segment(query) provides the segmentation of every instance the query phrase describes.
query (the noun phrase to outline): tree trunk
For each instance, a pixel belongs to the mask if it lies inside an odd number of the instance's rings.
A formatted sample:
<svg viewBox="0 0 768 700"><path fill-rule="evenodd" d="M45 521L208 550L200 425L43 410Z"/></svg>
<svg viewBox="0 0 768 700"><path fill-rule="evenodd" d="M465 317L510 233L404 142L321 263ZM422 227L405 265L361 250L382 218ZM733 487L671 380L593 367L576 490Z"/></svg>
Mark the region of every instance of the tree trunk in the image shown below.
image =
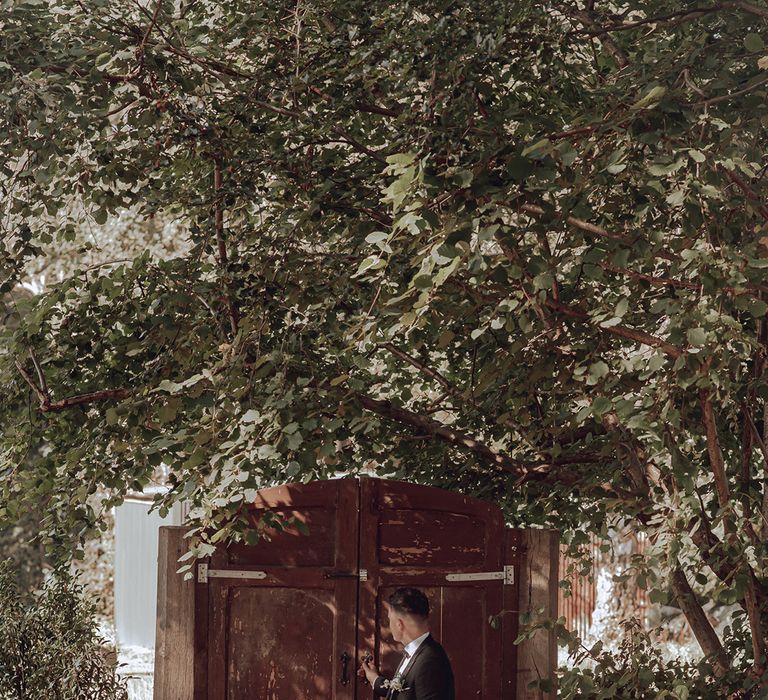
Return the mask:
<svg viewBox="0 0 768 700"><path fill-rule="evenodd" d="M683 612L702 650L712 663L715 675L720 678L729 670L729 661L716 632L707 618L679 563L672 572L672 586L679 606Z"/></svg>

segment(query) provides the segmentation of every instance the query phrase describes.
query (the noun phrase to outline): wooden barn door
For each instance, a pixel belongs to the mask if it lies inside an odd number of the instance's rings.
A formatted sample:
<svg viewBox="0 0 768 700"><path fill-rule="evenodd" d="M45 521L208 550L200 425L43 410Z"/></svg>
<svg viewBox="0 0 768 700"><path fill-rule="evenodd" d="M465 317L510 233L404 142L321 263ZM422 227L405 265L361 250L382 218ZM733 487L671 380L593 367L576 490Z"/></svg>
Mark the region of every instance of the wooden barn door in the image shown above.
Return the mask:
<svg viewBox="0 0 768 700"><path fill-rule="evenodd" d="M255 520L264 509L299 519L309 527L308 537L293 529L272 533L274 539L249 546L236 543L218 549L206 567L198 568L196 612L196 700L354 700L355 694L356 630L359 486L356 480L331 481L291 485L262 490L250 514Z"/></svg>
<svg viewBox="0 0 768 700"><path fill-rule="evenodd" d="M518 691L517 613L519 606L518 579L529 592L535 590L534 576L556 583L557 573L522 567L518 578L518 558L526 555L519 531L505 530L498 507L448 491L400 482L365 478L287 485L260 491L248 513L255 523L266 509L305 522L309 535L290 528L252 546L234 543L218 548L207 564L198 564L191 617L194 623L194 700L370 700L371 688L355 674L361 659L371 652L383 673L391 675L400 659L401 647L390 638L384 602L394 589L408 584L423 589L430 599L432 633L443 644L452 661L458 700L512 700L526 696ZM188 667L181 649L170 648L163 640L158 688L170 689L158 700L190 700L170 671ZM489 625L489 618L505 611L500 626ZM534 674L542 667L528 662ZM159 630L172 627L166 620Z"/></svg>
<svg viewBox="0 0 768 700"><path fill-rule="evenodd" d="M501 511L495 506L443 490L393 481L362 479L361 483L360 568L367 572L367 580L360 582L359 623L359 654L373 653L384 675L393 674L401 655L401 646L393 643L389 632L384 602L392 591L399 586L414 586L424 590L430 600L432 632L445 648L451 660L456 684L456 697L461 700L510 700L515 697L513 640L517 629L517 591L513 569L516 547L514 537L505 538ZM503 617L504 624L493 628L488 619L506 609L511 611ZM368 698L371 692L360 680L358 698Z"/></svg>

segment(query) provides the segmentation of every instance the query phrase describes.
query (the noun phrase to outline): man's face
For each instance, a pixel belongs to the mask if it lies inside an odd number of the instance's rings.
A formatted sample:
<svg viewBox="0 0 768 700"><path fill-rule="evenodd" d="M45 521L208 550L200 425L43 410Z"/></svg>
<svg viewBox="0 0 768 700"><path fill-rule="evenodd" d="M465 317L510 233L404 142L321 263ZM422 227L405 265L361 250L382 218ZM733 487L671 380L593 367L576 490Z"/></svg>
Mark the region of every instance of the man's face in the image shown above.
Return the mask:
<svg viewBox="0 0 768 700"><path fill-rule="evenodd" d="M388 617L388 622L390 631L393 638L396 642L402 642L402 635L404 627L404 621L392 608L387 602L386 606Z"/></svg>

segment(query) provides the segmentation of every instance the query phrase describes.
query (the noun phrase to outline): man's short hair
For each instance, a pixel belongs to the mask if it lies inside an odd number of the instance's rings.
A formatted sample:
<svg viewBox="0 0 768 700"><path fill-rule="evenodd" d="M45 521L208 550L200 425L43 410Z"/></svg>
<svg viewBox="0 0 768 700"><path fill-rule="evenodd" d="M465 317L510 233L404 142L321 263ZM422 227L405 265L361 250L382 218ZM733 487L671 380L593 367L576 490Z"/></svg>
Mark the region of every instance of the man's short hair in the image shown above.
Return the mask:
<svg viewBox="0 0 768 700"><path fill-rule="evenodd" d="M430 608L428 598L421 590L410 587L402 587L395 590L388 598L389 605L398 613L402 615L405 614L421 619L425 620L429 617Z"/></svg>

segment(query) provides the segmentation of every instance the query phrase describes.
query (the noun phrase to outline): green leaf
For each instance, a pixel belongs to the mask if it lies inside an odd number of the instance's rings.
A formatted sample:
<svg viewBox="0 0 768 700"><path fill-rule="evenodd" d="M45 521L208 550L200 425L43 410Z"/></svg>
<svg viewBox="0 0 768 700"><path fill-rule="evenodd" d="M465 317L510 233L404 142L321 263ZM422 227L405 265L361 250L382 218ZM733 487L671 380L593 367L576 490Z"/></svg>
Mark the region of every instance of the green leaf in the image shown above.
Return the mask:
<svg viewBox="0 0 768 700"><path fill-rule="evenodd" d="M365 238L366 242L374 244L387 239L390 235L382 231L374 231Z"/></svg>
<svg viewBox="0 0 768 700"><path fill-rule="evenodd" d="M546 149L552 145L552 142L547 138L538 141L524 149L520 155L525 156Z"/></svg>
<svg viewBox="0 0 768 700"><path fill-rule="evenodd" d="M530 159L520 156L515 156L511 158L507 164L507 173L514 181L520 183L525 181L533 171L534 167L533 163Z"/></svg>
<svg viewBox="0 0 768 700"><path fill-rule="evenodd" d="M763 50L765 46L763 39L759 34L751 32L746 35L743 40L744 46L749 52L758 52Z"/></svg>
<svg viewBox="0 0 768 700"><path fill-rule="evenodd" d="M255 409L249 409L240 417L240 422L246 424L255 422L259 419L260 415L259 411Z"/></svg>
<svg viewBox="0 0 768 700"><path fill-rule="evenodd" d="M382 268L386 263L383 259L376 255L372 255L365 258L359 265L357 271L354 276L359 276L365 272L372 271Z"/></svg>
<svg viewBox="0 0 768 700"><path fill-rule="evenodd" d="M612 408L612 404L609 398L600 396L594 399L591 406L591 409L594 415L597 417L601 416L608 412Z"/></svg>
<svg viewBox="0 0 768 700"><path fill-rule="evenodd" d="M649 90L645 95L632 105L631 109L636 110L650 107L654 103L661 99L666 94L666 87L662 86L656 86Z"/></svg>
<svg viewBox="0 0 768 700"><path fill-rule="evenodd" d="M101 67L108 63L111 59L113 55L109 52L105 52L98 55L95 60L94 63L97 68Z"/></svg>
<svg viewBox="0 0 768 700"><path fill-rule="evenodd" d="M707 341L707 334L703 328L698 327L687 330L687 339L689 344L693 346L699 347L704 345Z"/></svg>
<svg viewBox="0 0 768 700"><path fill-rule="evenodd" d="M409 152L404 153L397 153L386 157L386 162L392 165L398 165L407 166L412 164L416 159L416 154Z"/></svg>
<svg viewBox="0 0 768 700"><path fill-rule="evenodd" d="M167 423L175 420L178 412L179 405L179 401L175 399L170 399L158 409L158 416L161 423Z"/></svg>
<svg viewBox="0 0 768 700"><path fill-rule="evenodd" d="M686 191L682 189L678 189L673 191L666 197L666 201L670 206L675 207L680 207L684 203L686 195Z"/></svg>
<svg viewBox="0 0 768 700"><path fill-rule="evenodd" d="M156 391L164 391L170 393L175 393L179 391L183 388L181 384L174 382L170 380L162 380L156 388Z"/></svg>
<svg viewBox="0 0 768 700"><path fill-rule="evenodd" d="M534 288L538 290L547 289L551 289L554 283L554 277L552 273L548 272L544 272L535 276L534 281Z"/></svg>
<svg viewBox="0 0 768 700"><path fill-rule="evenodd" d="M753 317L758 318L765 316L768 311L768 303L761 300L752 298L750 299L748 308Z"/></svg>
<svg viewBox="0 0 768 700"><path fill-rule="evenodd" d="M431 275L425 274L421 274L414 277L413 281L413 285L418 289L429 289L432 285L432 279Z"/></svg>

